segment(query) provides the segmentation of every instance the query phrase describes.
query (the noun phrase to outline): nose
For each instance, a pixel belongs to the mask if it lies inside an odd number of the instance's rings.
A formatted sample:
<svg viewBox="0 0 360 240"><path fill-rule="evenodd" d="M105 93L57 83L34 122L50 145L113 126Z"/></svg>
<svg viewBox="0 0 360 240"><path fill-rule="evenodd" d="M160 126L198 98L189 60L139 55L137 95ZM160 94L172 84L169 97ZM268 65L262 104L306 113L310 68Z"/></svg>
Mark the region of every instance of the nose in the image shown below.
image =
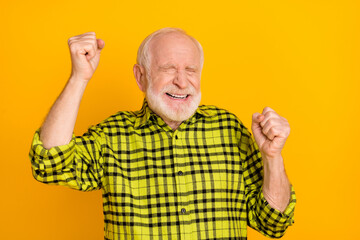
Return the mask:
<svg viewBox="0 0 360 240"><path fill-rule="evenodd" d="M173 83L179 87L181 89L183 89L187 87L188 85L188 80L186 74L184 70L180 71L178 71L174 79Z"/></svg>

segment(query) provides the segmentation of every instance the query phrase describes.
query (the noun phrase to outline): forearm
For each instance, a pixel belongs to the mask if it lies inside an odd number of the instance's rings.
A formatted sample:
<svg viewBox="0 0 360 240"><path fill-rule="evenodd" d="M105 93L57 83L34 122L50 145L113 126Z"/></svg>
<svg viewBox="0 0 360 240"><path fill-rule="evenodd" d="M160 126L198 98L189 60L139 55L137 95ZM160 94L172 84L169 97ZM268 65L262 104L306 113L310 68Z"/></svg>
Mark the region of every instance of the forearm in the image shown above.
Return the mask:
<svg viewBox="0 0 360 240"><path fill-rule="evenodd" d="M277 209L282 212L285 210L289 202L290 196L290 190L291 188L290 183L286 174L284 165L282 157L275 159L269 159L263 158L264 166L264 171L263 192L264 196L270 205L272 207Z"/></svg>
<svg viewBox="0 0 360 240"><path fill-rule="evenodd" d="M87 81L80 80L73 77L70 77L66 85L60 95L55 102L48 114L42 126L41 125L40 140L42 141L45 148L49 149L54 146L58 146L68 144L71 140L77 116L81 100L87 84Z"/></svg>

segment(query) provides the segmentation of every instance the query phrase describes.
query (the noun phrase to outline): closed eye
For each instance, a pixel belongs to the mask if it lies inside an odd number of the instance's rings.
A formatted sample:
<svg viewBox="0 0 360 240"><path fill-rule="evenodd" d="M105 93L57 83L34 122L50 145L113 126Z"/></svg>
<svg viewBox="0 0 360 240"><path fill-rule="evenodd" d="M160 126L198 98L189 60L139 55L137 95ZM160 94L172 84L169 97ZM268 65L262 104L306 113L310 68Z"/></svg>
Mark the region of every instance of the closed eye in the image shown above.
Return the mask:
<svg viewBox="0 0 360 240"><path fill-rule="evenodd" d="M196 69L194 68L186 68L186 71L191 72L196 72Z"/></svg>
<svg viewBox="0 0 360 240"><path fill-rule="evenodd" d="M175 66L160 66L159 69L161 71L168 72L172 72L176 71L176 70Z"/></svg>

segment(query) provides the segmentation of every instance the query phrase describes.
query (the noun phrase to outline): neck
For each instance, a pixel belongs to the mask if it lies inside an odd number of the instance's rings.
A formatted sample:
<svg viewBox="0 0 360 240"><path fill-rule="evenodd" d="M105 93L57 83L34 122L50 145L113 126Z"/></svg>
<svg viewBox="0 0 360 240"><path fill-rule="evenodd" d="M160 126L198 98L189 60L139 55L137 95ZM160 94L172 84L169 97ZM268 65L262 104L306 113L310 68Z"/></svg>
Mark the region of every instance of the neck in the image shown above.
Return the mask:
<svg viewBox="0 0 360 240"><path fill-rule="evenodd" d="M167 120L163 119L166 124L174 131L179 127L182 122L176 121Z"/></svg>
<svg viewBox="0 0 360 240"><path fill-rule="evenodd" d="M170 128L174 131L178 128L183 121L175 121L168 118L162 114L159 114L159 113L155 111L149 106L150 109L166 123Z"/></svg>

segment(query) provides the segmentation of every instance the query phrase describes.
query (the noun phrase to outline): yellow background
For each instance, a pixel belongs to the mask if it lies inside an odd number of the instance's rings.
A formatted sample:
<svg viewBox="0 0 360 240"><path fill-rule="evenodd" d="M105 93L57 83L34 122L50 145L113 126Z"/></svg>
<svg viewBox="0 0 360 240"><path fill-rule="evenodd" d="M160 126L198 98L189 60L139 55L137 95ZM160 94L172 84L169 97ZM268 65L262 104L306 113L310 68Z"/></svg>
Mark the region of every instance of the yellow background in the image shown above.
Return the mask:
<svg viewBox="0 0 360 240"><path fill-rule="evenodd" d="M88 86L82 101L74 134L80 135L91 125L97 123L119 110L136 110L140 108L143 96L135 82L132 71L138 46L147 35L162 27L180 27L199 40L204 47L205 61L202 78L203 104L213 104L232 111L250 128L252 113L269 105L290 122L291 132L283 153L288 174L296 190L298 201L295 213L295 224L288 229L284 239L359 239L359 226L359 130L360 25L360 10L358 1L313 0L309 1L134 1L2 1L0 7L0 61L1 91L0 96L1 156L0 239L103 239L103 221L101 191L85 193L63 187L46 185L35 181L32 177L28 155L33 134L40 125L65 84L71 71L71 64L67 41L71 37L93 30L106 44L101 56L100 64ZM249 239L268 239L253 230L249 230Z"/></svg>

